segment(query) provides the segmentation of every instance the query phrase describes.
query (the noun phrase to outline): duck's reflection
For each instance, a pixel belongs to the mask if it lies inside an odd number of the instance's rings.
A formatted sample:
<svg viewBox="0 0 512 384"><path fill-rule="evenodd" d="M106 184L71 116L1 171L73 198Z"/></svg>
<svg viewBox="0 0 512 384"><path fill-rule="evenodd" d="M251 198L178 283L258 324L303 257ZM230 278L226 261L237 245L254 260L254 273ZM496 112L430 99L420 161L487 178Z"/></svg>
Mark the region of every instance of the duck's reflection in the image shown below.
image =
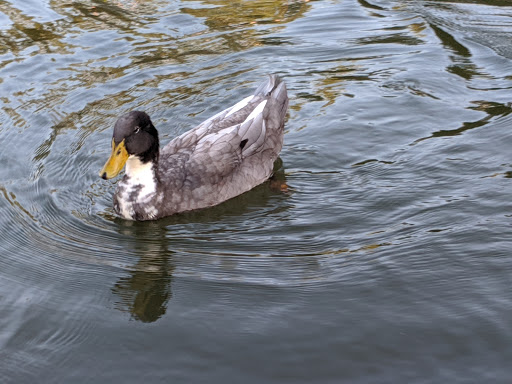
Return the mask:
<svg viewBox="0 0 512 384"><path fill-rule="evenodd" d="M171 248L179 245L179 238L173 238L170 234L174 227L196 223L200 224L221 222L227 217L244 215L256 209L261 212L267 208L275 214L275 209L270 209L276 204L283 206L272 198L276 196L285 196L291 193L287 186L282 160L278 158L274 166L274 176L268 181L250 191L212 208L176 215L156 221L136 222L119 219L115 219L118 225L119 232L123 237L125 242L129 241L134 254L139 255L135 265L126 268L126 272L115 284L111 291L118 297L115 307L124 312L130 313L132 319L144 322L154 322L163 316L166 312L168 304L172 296L172 280L175 267ZM194 232L187 236L187 241L193 240Z"/></svg>
<svg viewBox="0 0 512 384"><path fill-rule="evenodd" d="M128 275L121 277L112 289L113 293L119 297L119 301L116 306L119 309L130 313L133 319L144 322L154 322L166 313L167 304L172 296L172 274L174 267L172 260L172 253L169 249L165 227L157 222L146 222L142 223L125 221L120 221L120 229L123 234L127 234L135 240L135 248L138 254L142 255L136 264L127 269Z"/></svg>

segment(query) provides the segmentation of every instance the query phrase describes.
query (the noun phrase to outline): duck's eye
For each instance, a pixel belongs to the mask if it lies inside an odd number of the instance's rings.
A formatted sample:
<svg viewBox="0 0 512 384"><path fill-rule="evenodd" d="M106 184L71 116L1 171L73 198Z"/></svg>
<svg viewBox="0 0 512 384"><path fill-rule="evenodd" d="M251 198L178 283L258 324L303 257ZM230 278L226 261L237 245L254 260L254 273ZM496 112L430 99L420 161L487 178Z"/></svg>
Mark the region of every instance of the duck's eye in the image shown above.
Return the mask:
<svg viewBox="0 0 512 384"><path fill-rule="evenodd" d="M134 134L136 134L140 131L140 127L137 126L135 129Z"/></svg>

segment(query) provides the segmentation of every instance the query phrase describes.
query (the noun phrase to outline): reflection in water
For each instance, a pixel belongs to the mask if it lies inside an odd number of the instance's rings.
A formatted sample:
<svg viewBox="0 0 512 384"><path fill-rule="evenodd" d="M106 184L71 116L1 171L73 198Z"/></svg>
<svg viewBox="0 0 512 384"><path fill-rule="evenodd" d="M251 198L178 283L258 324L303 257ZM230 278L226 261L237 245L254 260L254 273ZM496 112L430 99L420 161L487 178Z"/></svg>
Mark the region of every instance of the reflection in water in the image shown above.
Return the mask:
<svg viewBox="0 0 512 384"><path fill-rule="evenodd" d="M279 37L270 37L268 32L281 30L283 26L303 16L311 7L307 0L284 1L280 0L276 1L260 0L245 2L202 0L195 0L189 3L197 6L181 8L181 12L199 19L203 19L207 27L206 32L199 35L200 38L194 37L181 41L179 51L180 55L214 54L240 52L267 45L276 46L289 44L289 40ZM258 28L257 24L269 24L270 26L265 29Z"/></svg>
<svg viewBox="0 0 512 384"><path fill-rule="evenodd" d="M431 136L420 138L414 141L413 145L428 139L433 138L452 136L457 136L469 130L484 126L493 121L493 119L506 117L508 115L512 112L512 108L510 104L504 104L495 102L479 101L475 101L473 106L467 109L485 112L486 116L478 120L469 122L463 122L460 128L449 130L440 130L432 133Z"/></svg>
<svg viewBox="0 0 512 384"><path fill-rule="evenodd" d="M250 24L266 24L270 23L277 24L281 24L288 23L304 15L311 7L308 0L293 0L289 1L277 0L256 0L248 2L243 1L237 2L226 0L194 0L194 2L206 5L205 7L193 8L182 8L181 11L197 17L201 17L206 19L205 23L210 30L223 31L231 31L237 27Z"/></svg>
<svg viewBox="0 0 512 384"><path fill-rule="evenodd" d="M171 288L172 274L174 267L172 263L172 252L169 250L165 227L156 222L141 223L118 220L121 233L134 238L134 247L140 257L136 264L128 268L128 276L122 276L111 290L120 298L116 308L130 313L134 319L144 322L154 322L165 314L168 301L172 296Z"/></svg>
<svg viewBox="0 0 512 384"><path fill-rule="evenodd" d="M211 223L222 221L222 217L231 216L239 217L249 212L251 207L255 207L264 214L264 207L268 206L273 195L289 195L290 191L287 185L282 161L279 157L274 166L275 173L269 181L240 196L234 198L217 206L202 210L175 215L155 222L135 222L117 219L120 233L131 238L135 253L140 256L137 262L132 266L126 268L128 274L121 277L111 290L119 299L116 305L117 309L130 313L133 319L144 322L153 322L164 316L169 301L172 297L172 275L175 268L172 258L174 253L171 249L169 230L173 225L179 225L185 223ZM226 260L225 267L229 269L228 273L233 273L231 262ZM290 207L286 204L282 204L280 212ZM309 259L308 265L316 264ZM272 210L274 215L279 212Z"/></svg>

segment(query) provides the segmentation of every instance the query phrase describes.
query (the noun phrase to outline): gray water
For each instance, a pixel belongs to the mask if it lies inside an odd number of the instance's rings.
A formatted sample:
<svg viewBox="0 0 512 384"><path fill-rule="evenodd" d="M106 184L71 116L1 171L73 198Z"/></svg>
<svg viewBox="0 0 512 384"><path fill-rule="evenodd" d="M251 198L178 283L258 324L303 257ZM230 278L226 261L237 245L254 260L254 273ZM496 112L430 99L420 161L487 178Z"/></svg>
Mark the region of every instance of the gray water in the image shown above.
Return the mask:
<svg viewBox="0 0 512 384"><path fill-rule="evenodd" d="M0 0L0 383L509 383L512 372L512 155L512 3L503 0L455 1L299 1L128 0L120 1ZM96 176L109 154L113 124L119 115L135 108L150 113L164 143L250 94L269 72L281 75L287 83L291 100L284 145L274 180L219 206L152 222L127 222L116 217L111 206L115 183Z"/></svg>

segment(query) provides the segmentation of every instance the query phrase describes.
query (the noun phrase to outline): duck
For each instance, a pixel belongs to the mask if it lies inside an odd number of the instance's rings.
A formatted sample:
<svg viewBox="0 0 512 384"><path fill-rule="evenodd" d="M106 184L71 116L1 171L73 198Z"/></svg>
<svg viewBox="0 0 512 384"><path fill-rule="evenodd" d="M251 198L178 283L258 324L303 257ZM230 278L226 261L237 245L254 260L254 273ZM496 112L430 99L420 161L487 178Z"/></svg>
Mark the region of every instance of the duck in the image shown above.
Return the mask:
<svg viewBox="0 0 512 384"><path fill-rule="evenodd" d="M197 210L217 205L250 190L269 179L273 173L273 168L283 146L284 128L289 99L284 81L278 75L269 75L267 80L260 84L253 94L216 114L192 129L176 137L160 149L158 132L147 113L136 110L121 115L114 126L110 156L98 175L105 180L114 178L125 168L124 176L117 184L113 199L113 207L116 214L125 219L138 221L155 220L182 212Z"/></svg>

